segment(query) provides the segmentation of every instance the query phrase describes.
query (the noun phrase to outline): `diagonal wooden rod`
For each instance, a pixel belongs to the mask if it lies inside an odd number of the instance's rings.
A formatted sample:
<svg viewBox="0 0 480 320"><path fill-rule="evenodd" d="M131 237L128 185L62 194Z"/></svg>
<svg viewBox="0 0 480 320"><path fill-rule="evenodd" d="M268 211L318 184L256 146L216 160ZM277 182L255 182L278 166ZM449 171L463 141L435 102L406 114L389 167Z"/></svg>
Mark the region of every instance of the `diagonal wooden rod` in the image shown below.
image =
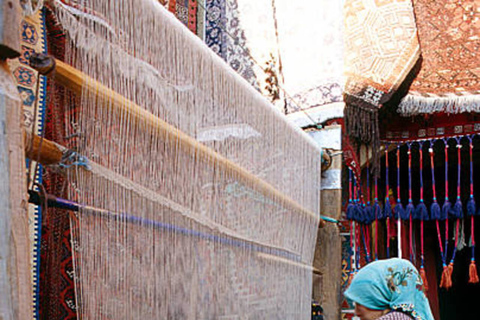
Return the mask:
<svg viewBox="0 0 480 320"><path fill-rule="evenodd" d="M116 111L123 113L130 117L134 122L153 130L166 139L176 141L178 145L181 149L190 153L195 153L197 157L213 162L213 165L220 168L224 171L233 173L236 177L262 194L276 201L280 200L284 206L293 210L304 214L314 219L318 219L320 215L314 213L298 204L298 203L269 184L223 156L173 126L162 120L133 102L69 65L52 57L41 54L33 54L30 60L30 66L34 68L40 73L52 78L72 91L80 95L85 91L96 96L100 100L105 103L98 103L112 108ZM325 223L321 218L318 226L323 227Z"/></svg>

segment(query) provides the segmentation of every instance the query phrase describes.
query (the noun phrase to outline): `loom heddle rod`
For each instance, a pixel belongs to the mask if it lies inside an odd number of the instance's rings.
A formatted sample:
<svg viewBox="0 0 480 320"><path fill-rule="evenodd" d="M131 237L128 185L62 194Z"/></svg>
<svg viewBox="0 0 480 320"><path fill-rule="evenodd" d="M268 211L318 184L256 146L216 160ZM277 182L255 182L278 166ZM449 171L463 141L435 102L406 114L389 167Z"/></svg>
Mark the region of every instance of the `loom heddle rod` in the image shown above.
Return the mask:
<svg viewBox="0 0 480 320"><path fill-rule="evenodd" d="M29 202L33 204L40 205L46 204L50 207L58 208L88 214L92 214L106 218L114 219L143 226L192 237L234 247L247 248L260 253L281 257L300 264L305 265L301 260L299 255L289 251L246 240L225 235L222 236L190 229L162 222L139 217L124 213L120 214L115 213L102 209L82 205L73 201L64 199L48 194L42 194L33 190L29 190Z"/></svg>

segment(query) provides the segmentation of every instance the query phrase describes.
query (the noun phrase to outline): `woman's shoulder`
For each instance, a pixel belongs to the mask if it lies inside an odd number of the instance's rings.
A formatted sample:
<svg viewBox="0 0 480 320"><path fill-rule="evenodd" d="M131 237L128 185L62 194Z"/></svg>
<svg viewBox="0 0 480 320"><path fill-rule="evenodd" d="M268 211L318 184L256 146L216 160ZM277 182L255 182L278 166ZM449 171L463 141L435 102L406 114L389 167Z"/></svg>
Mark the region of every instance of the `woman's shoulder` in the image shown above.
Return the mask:
<svg viewBox="0 0 480 320"><path fill-rule="evenodd" d="M413 318L406 314L401 312L395 311L393 311L379 318L378 320L412 320Z"/></svg>

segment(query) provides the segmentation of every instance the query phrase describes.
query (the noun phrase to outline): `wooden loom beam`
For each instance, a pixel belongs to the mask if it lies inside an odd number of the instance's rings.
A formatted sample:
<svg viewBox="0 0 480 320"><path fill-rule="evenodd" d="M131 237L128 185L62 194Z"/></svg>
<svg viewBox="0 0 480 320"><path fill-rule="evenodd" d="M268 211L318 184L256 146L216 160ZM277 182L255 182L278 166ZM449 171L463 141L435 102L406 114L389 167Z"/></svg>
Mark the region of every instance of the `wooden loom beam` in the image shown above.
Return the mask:
<svg viewBox="0 0 480 320"><path fill-rule="evenodd" d="M57 144L57 143L51 141L32 134L24 130L24 134L25 149L26 157L30 159L38 162L44 165L50 165L60 163L62 160L63 155L66 148Z"/></svg>
<svg viewBox="0 0 480 320"><path fill-rule="evenodd" d="M197 156L206 160L213 161L215 166L218 166L228 172L235 173L237 177L247 184L256 187L254 188L265 196L275 199L281 199L284 205L294 210L302 213L313 218L317 218L316 214L302 207L296 202L269 184L203 144L171 125L156 116L133 102L69 65L52 57L41 54L35 54L31 56L30 65L42 74L52 78L57 82L63 85L75 93L81 94L84 90L96 96L100 100L106 102L106 107L112 108L112 110L125 114L137 123L156 131L159 134L174 140L182 150L194 151ZM322 220L319 221L320 228L324 226L325 222Z"/></svg>

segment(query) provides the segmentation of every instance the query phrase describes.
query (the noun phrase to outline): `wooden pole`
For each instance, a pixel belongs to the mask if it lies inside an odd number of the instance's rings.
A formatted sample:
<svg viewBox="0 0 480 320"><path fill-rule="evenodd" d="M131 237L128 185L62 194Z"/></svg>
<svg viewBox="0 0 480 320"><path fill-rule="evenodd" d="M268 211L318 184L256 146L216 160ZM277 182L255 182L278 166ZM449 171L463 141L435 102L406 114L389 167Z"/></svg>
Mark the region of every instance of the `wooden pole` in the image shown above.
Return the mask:
<svg viewBox="0 0 480 320"><path fill-rule="evenodd" d="M16 84L5 60L0 59L0 320L25 320L34 318L32 298L32 269L31 240L29 234L29 223L27 208L27 186L21 125L22 121L22 103L17 90ZM0 25L7 29L11 29L5 23L8 11L4 12L0 12ZM0 9L3 5L0 0ZM12 2L16 5L17 1Z"/></svg>
<svg viewBox="0 0 480 320"><path fill-rule="evenodd" d="M30 159L38 162L44 165L50 165L60 163L62 159L64 153L67 149L66 148L46 139L44 139L36 135L32 135L32 134L24 130L25 153L26 157Z"/></svg>
<svg viewBox="0 0 480 320"><path fill-rule="evenodd" d="M295 211L300 212L317 220L319 215L312 212L304 208L287 196L279 191L269 184L196 140L173 126L162 120L133 102L69 65L57 60L52 57L41 54L35 54L31 56L30 65L42 74L54 78L56 82L60 83L75 93L81 94L84 90L94 95L101 101L98 105L104 105L112 108L116 111L124 114L142 127L147 127L166 139L171 140L173 139L178 142L178 147L188 153L194 153L200 158L213 162L213 165L219 167L225 171L233 173L242 181L248 185L252 186L263 195L276 201L281 200L285 206ZM322 228L326 222L320 219L319 223Z"/></svg>

